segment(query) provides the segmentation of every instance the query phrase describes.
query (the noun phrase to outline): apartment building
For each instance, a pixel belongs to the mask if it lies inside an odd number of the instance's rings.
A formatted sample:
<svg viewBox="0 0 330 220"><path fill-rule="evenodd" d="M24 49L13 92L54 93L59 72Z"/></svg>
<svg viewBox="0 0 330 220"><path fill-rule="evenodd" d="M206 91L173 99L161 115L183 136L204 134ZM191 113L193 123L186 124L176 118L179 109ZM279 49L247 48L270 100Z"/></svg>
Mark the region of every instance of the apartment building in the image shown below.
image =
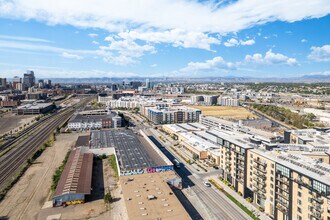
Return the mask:
<svg viewBox="0 0 330 220"><path fill-rule="evenodd" d="M190 108L183 106L170 106L166 107L156 106L157 107L152 107L148 108L147 114L147 118L155 124L165 124L178 123L197 122L199 119L199 115L201 114L201 110Z"/></svg>
<svg viewBox="0 0 330 220"><path fill-rule="evenodd" d="M250 191L255 204L262 208L266 213L275 219L284 220L323 219L325 220L330 219L330 165L318 162L312 159L299 154L292 154L282 151L263 151L256 149L248 150L247 159L248 168L247 179L247 186Z"/></svg>
<svg viewBox="0 0 330 220"><path fill-rule="evenodd" d="M217 104L217 100L219 96L213 95L204 95L204 104L207 105L213 105Z"/></svg>
<svg viewBox="0 0 330 220"><path fill-rule="evenodd" d="M232 106L236 107L239 106L239 100L234 98L228 97L218 97L217 102L218 105L225 106Z"/></svg>
<svg viewBox="0 0 330 220"><path fill-rule="evenodd" d="M191 104L196 104L201 102L204 101L204 97L201 95L195 95L191 96Z"/></svg>

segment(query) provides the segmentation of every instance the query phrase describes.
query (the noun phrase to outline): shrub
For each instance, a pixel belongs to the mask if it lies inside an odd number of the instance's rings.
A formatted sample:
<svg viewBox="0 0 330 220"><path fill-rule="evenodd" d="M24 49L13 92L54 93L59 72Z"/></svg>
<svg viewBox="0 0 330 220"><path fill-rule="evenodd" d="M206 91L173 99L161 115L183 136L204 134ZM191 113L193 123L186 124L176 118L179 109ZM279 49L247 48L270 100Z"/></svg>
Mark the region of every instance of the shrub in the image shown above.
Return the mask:
<svg viewBox="0 0 330 220"><path fill-rule="evenodd" d="M252 203L252 201L253 201L251 197L247 197L249 198L246 198L246 201L250 203Z"/></svg>
<svg viewBox="0 0 330 220"><path fill-rule="evenodd" d="M104 201L105 203L109 203L112 202L113 199L110 193L108 193L104 195Z"/></svg>

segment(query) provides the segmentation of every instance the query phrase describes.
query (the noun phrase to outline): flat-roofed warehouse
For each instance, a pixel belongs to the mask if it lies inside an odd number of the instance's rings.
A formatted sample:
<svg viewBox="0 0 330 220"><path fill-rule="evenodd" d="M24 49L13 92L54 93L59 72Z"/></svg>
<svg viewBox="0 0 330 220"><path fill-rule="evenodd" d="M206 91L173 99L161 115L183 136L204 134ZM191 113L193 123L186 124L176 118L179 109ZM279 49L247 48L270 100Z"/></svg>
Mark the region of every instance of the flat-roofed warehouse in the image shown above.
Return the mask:
<svg viewBox="0 0 330 220"><path fill-rule="evenodd" d="M175 219L186 220L191 219L189 215L176 196L173 192L169 184L171 181L180 180L173 170L168 172L160 173L145 173L140 175L128 176L124 176L120 177L121 184L129 219L139 220L146 219L155 219L170 220Z"/></svg>
<svg viewBox="0 0 330 220"><path fill-rule="evenodd" d="M92 174L93 162L93 153L87 153L88 148L80 147L82 148L77 148L71 151L66 164L59 181L53 198L53 206L60 206L64 204L75 204L84 203L86 199L86 195L90 195L91 193Z"/></svg>
<svg viewBox="0 0 330 220"><path fill-rule="evenodd" d="M164 171L173 170L173 165L162 153L157 147L153 147L145 140L146 143L142 144L140 140L134 132L130 130L102 130L98 131L91 131L91 149L104 148L114 148L118 164L119 171L119 175L123 176L124 175L141 174L147 172L151 172L156 169L158 170L153 172L160 172Z"/></svg>

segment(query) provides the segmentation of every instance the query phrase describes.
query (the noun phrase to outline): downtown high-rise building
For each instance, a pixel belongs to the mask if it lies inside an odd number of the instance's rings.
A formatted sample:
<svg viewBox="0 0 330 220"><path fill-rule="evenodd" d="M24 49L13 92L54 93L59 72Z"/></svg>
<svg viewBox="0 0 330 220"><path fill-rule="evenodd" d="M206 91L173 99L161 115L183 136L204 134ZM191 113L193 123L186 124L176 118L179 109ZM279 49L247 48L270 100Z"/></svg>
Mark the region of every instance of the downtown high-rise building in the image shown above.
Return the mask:
<svg viewBox="0 0 330 220"><path fill-rule="evenodd" d="M28 69L27 73L24 74L23 81L23 89L26 90L31 87L35 85L35 79L34 72L29 70Z"/></svg>

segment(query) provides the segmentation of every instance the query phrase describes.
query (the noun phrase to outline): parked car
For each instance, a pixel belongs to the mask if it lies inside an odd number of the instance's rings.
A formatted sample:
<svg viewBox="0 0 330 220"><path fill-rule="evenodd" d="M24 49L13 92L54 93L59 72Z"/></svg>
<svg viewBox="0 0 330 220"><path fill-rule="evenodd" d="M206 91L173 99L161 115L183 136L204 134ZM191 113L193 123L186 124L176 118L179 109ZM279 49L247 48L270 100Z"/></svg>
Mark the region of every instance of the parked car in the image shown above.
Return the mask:
<svg viewBox="0 0 330 220"><path fill-rule="evenodd" d="M211 187L211 184L208 182L203 182L203 184L207 187Z"/></svg>

